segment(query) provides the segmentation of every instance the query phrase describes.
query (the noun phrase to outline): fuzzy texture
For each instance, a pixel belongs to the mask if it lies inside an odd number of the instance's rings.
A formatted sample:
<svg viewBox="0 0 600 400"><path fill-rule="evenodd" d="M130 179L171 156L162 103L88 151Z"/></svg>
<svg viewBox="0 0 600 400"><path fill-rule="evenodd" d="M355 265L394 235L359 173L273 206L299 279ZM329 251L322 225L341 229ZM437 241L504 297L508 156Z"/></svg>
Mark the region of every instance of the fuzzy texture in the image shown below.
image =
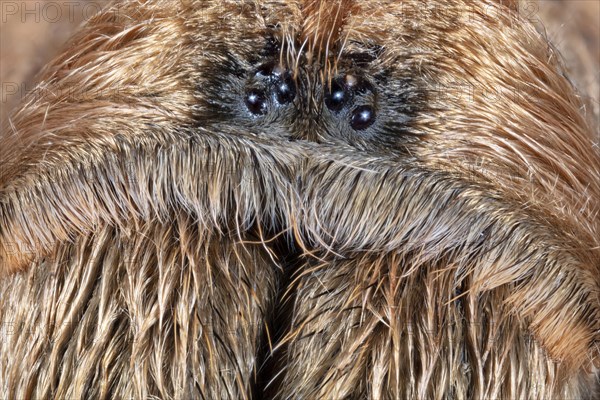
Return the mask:
<svg viewBox="0 0 600 400"><path fill-rule="evenodd" d="M600 326L600 138L582 99L567 77L554 47L506 1L332 1L230 1L118 1L90 20L72 40L68 50L44 68L36 95L28 97L3 128L0 146L0 315L6 329L0 345L0 398L277 398L374 399L595 398L598 394ZM367 80L373 88L353 97L353 105L373 104L377 117L373 125L359 133L349 125L350 111L330 112L324 100L335 78L346 74ZM287 105L268 101L265 116L250 115L243 102L246 91L261 84L258 73L265 64L278 63L292 76L297 97Z"/></svg>

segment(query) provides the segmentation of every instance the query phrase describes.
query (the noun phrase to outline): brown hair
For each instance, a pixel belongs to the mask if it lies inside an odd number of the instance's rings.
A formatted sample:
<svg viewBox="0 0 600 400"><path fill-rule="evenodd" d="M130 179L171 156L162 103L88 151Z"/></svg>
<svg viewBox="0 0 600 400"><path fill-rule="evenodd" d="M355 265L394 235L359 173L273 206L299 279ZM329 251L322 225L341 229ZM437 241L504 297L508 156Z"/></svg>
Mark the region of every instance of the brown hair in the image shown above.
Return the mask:
<svg viewBox="0 0 600 400"><path fill-rule="evenodd" d="M593 398L597 393L600 296L600 157L597 133L553 46L520 14L517 1L330 1L231 1L158 0L143 2L117 1L89 21L72 40L69 48L42 71L36 92L27 98L3 128L0 144L0 318L11 330L0 343L0 388L6 397L73 398L77 397L246 398L270 395L279 398ZM264 76L269 65L278 65L292 76L295 98L290 104L266 101L259 117L248 112L243 99L250 88L274 87ZM324 102L339 76L363 81L350 104L371 106L376 116L372 126L355 130L348 122L357 108L330 112Z"/></svg>

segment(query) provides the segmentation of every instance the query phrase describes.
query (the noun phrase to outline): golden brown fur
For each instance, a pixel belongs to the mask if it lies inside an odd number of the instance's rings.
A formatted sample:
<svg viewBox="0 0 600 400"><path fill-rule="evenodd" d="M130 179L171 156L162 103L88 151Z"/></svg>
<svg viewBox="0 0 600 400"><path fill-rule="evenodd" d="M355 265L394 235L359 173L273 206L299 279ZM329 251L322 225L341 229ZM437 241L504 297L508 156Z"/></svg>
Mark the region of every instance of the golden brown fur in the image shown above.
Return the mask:
<svg viewBox="0 0 600 400"><path fill-rule="evenodd" d="M273 398L382 399L595 398L598 394L600 323L600 161L598 129L582 95L570 83L557 51L519 11L516 1L332 1L244 1L155 0L138 2L117 1L86 23L65 51L43 70L38 88L3 125L0 147L0 314L4 329L0 349L0 398ZM244 113L242 95L264 61L280 62L292 72L298 95L292 103L259 119ZM374 86L373 93L356 99L377 104L377 123L359 134L322 104L333 79L344 72L366 77Z"/></svg>

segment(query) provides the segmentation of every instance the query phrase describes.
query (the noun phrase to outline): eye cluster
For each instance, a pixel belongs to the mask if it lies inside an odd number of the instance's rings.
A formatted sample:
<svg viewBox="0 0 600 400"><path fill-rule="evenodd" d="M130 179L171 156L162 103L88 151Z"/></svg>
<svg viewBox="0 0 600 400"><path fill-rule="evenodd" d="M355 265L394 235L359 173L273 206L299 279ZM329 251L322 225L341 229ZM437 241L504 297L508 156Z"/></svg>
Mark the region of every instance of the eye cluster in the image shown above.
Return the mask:
<svg viewBox="0 0 600 400"><path fill-rule="evenodd" d="M365 99L372 98L374 93L374 88L369 82L361 78L351 74L334 78L327 89L324 99L325 104L329 110L336 114L343 115L349 114L350 118L350 125L353 129L358 131L367 129L376 121L376 114L374 106L368 102L360 105L360 101L356 101L359 96Z"/></svg>
<svg viewBox="0 0 600 400"><path fill-rule="evenodd" d="M256 70L255 75L256 85L246 90L244 100L246 107L250 113L256 116L265 115L268 111L271 104L274 106L281 106L289 104L293 102L296 96L296 87L289 71L286 70L276 63L267 63L262 65Z"/></svg>
<svg viewBox="0 0 600 400"><path fill-rule="evenodd" d="M325 106L331 113L333 118L343 124L348 124L353 130L358 131L366 130L376 122L375 89L369 81L357 75L348 73L337 76L316 90L322 90L322 98ZM246 109L253 117L262 117L286 106L293 104L297 98L311 98L309 94L298 96L298 91L303 89L298 87L290 71L274 61L261 64L254 70L246 88L243 93L243 101ZM296 105L299 109L303 106L298 101ZM298 112L298 116L306 114Z"/></svg>

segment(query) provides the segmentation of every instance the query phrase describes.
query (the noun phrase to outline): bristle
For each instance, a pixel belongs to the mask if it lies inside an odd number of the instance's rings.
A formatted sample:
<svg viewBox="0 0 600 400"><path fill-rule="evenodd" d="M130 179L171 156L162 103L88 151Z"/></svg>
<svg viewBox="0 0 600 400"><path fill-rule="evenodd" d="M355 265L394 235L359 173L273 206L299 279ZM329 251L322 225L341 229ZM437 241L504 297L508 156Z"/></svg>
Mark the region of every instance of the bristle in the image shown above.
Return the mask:
<svg viewBox="0 0 600 400"><path fill-rule="evenodd" d="M304 15L304 23L301 38L307 41L306 52L308 64L319 63L323 81L327 81L335 72L335 56L339 52L341 35L344 29L344 25L350 15L356 12L358 8L357 2L353 0L335 0L331 1L323 0L307 0L304 5L303 11Z"/></svg>
<svg viewBox="0 0 600 400"><path fill-rule="evenodd" d="M555 51L533 25L495 0L312 1L115 0L114 5L89 21L64 52L40 74L42 94L28 96L0 135L0 360L0 392L5 398L405 399L528 399L597 398L600 332L600 158L596 127L586 120L582 98L569 81ZM365 130L352 125L354 111L371 105L377 119ZM336 108L326 83L335 75L342 106ZM289 71L297 82L294 100L278 95L289 88ZM479 93L447 93L457 81ZM265 102L259 112L249 104L251 90ZM500 91L492 100L479 92L490 89Z"/></svg>

